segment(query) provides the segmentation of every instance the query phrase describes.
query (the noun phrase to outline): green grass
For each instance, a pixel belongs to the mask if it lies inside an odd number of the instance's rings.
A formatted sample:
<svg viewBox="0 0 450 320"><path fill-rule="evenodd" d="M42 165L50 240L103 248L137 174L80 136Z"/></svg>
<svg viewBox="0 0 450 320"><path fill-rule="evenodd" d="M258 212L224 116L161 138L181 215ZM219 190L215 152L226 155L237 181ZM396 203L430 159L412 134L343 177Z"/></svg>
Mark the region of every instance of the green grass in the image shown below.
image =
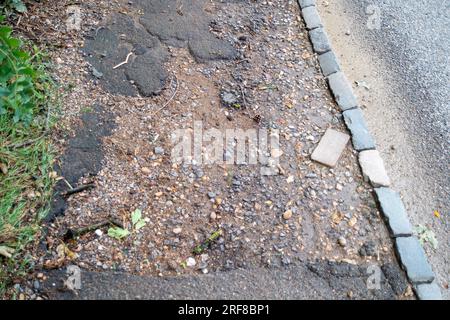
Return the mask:
<svg viewBox="0 0 450 320"><path fill-rule="evenodd" d="M48 133L55 120L52 115L56 113L57 100L59 101L56 88L47 72L46 56L40 50L28 43L24 43L20 49L30 53L26 62L33 71L33 86L36 94L30 95L31 115L30 121L18 121L9 113L0 114L0 247L6 247L11 249L12 253L11 257L0 255L0 298L5 296L14 280L25 275L31 266L30 247L38 241L41 222L48 212L54 181L51 174L53 170L53 153ZM13 293L9 292L8 296L13 298Z"/></svg>
<svg viewBox="0 0 450 320"><path fill-rule="evenodd" d="M23 251L26 246L35 239L41 221L48 211L48 204L52 194L53 181L51 177L52 167L52 151L47 137L42 135L42 129L39 125L27 128L14 122L4 115L0 119L0 161L6 169L6 174L0 172L0 246L6 246L15 250L11 258L0 257L0 296L4 291L6 287L18 271L23 271Z"/></svg>

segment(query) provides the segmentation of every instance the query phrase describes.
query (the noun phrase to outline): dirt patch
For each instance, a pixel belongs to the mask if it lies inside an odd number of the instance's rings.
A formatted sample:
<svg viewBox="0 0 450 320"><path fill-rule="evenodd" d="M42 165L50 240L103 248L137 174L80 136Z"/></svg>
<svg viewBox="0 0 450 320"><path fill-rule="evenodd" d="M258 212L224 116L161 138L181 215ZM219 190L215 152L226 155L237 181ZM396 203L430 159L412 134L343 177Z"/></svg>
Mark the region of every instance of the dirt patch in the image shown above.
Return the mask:
<svg viewBox="0 0 450 320"><path fill-rule="evenodd" d="M86 34L91 35L84 48L95 51L116 50L97 65L90 55L82 56L82 43L55 56L61 68L61 79L74 82L74 88L66 98L64 123L72 131L84 107L95 102L103 106L116 126L102 140L103 157L101 170L88 180L97 187L71 196L64 216L58 217L49 227L46 252L36 264L37 268L60 267L70 263L90 271L118 272L151 276L190 276L242 269L304 267L310 261L333 261L359 266L370 264L381 265L395 261L391 242L372 195L372 189L363 179L357 163L357 153L348 145L336 168L330 169L310 160L310 156L326 129L346 130L339 111L332 99L319 69L300 16L297 1L279 1L267 3L248 1L204 1L201 8L209 17L196 19L194 2L184 1L181 9L169 1L148 1L155 5L146 7L142 0L135 3L144 5L141 20L133 6L126 4L117 8L101 22L85 27ZM201 165L190 163L177 164L172 161L171 154L174 144L171 138L176 129L194 130L194 121L201 121L204 131L214 127L221 132L231 129L263 129L279 134L282 154L275 175L260 175L264 164L225 164ZM138 59L145 57L163 67L167 77L158 89L159 95L146 97L130 80L127 68L141 66ZM62 236L67 229L91 225L111 216L118 218L131 233L120 241L109 236L107 227L87 233L62 245ZM214 48L219 38L222 44L233 43L236 60L225 54L211 56L203 50L204 57L196 53L196 36L206 41L205 48ZM163 20L161 16L174 19L167 29L157 31L145 17ZM192 250L219 229L222 234L198 255ZM133 25L125 41L114 29L113 19L121 20L116 24ZM105 83L112 69L122 73L111 81L123 95L112 94ZM137 209L142 210L143 228L135 230L130 214ZM134 60L116 70L110 67L123 61L130 50L135 50ZM96 78L84 58L90 61L103 76ZM148 54L165 52L164 62ZM82 8L89 12L93 3L87 1ZM179 31L188 23L192 28L190 32ZM170 12L164 12L165 4L170 4ZM84 174L78 182L87 181ZM229 150L223 149L225 159Z"/></svg>
<svg viewBox="0 0 450 320"><path fill-rule="evenodd" d="M392 259L391 246L372 197L370 187L363 182L354 153L349 146L336 169L329 169L310 161L309 156L325 130L330 126L342 131L346 129L319 73L295 2L270 6L231 2L210 4L208 11L215 16L214 25L224 38L238 39L236 47L244 59L237 61L221 61L197 64L188 48L168 48L167 70L175 77L161 97L150 99L115 97L111 108L116 116L117 129L105 141L105 165L96 178L97 189L73 197L65 217L56 221L54 233L59 235L67 226L87 225L112 214L123 220L130 227L130 213L136 209L141 209L147 222L144 228L119 242L105 235L87 234L69 246L78 253L78 262L81 266L97 269L115 270L144 274L170 274L226 270L251 266L283 266L311 259L360 260L372 259L358 255L360 247L369 237L376 245L377 259ZM169 139L176 128L193 128L193 120L201 120L204 128L233 129L279 129L283 154L278 174L274 176L260 176L260 166L232 165L208 166L174 165L169 157L173 145ZM219 228L224 234L201 256L196 257L196 267L183 269L183 262L192 255L192 249ZM237 95L239 108L223 106L223 91ZM175 90L174 82L178 83L176 96L167 108L159 109ZM289 209L293 216L285 221L282 214Z"/></svg>

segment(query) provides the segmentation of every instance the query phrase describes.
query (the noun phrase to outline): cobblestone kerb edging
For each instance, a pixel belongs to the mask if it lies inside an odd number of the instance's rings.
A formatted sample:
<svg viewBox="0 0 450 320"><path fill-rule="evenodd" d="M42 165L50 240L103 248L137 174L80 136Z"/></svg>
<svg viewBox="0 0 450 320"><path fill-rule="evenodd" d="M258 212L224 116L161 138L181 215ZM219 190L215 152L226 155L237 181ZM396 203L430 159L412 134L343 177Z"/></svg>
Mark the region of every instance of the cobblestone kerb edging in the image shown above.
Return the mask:
<svg viewBox="0 0 450 320"><path fill-rule="evenodd" d="M315 5L315 0L298 0L314 51L318 54L318 60L323 74L327 79L331 91L342 112L347 127L351 133L354 149L359 152L359 160L364 176L374 188L377 199L391 235L395 242L397 256L401 264L414 288L418 298L422 300L442 300L440 289L435 280L435 276L428 262L424 251L418 240L413 234L412 227L399 194L389 188L390 181L385 169L383 161L375 147L375 143L369 132L358 103L357 98L353 92L352 87L339 66L339 62L333 50Z"/></svg>

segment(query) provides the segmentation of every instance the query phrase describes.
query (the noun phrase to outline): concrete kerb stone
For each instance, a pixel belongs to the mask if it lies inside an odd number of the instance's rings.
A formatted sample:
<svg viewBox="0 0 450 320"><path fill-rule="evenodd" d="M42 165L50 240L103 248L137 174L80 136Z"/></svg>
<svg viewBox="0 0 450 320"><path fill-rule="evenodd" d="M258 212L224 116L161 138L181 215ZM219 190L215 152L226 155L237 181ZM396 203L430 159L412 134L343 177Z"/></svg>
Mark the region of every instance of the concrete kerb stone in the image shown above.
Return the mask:
<svg viewBox="0 0 450 320"><path fill-rule="evenodd" d="M428 283L432 283L435 278L434 274L428 262L424 251L419 241L416 237L412 236L413 237L400 237L396 238L396 248L398 256L403 268L404 268L410 281L415 285L423 284Z"/></svg>
<svg viewBox="0 0 450 320"><path fill-rule="evenodd" d="M340 67L339 62L336 56L333 51L330 51L325 53L318 56L319 63L321 67L323 75L326 77L341 70Z"/></svg>
<svg viewBox="0 0 450 320"><path fill-rule="evenodd" d="M393 237L398 237L411 236L413 232L411 224L407 216L406 210L400 197L400 195L391 189L382 187L383 188L376 188L375 192L383 214Z"/></svg>
<svg viewBox="0 0 450 320"><path fill-rule="evenodd" d="M349 129L352 135L352 142L355 150L359 151L375 149L375 143L371 135L368 130L362 111L358 108L349 110L343 112L344 120L348 129Z"/></svg>
<svg viewBox="0 0 450 320"><path fill-rule="evenodd" d="M376 150L374 141L368 130L361 111L358 107L357 99L354 95L351 85L340 70L339 63L331 46L326 33L321 24L317 28L312 22L308 22L303 12L306 8L314 6L314 8L306 11L313 14L317 11L315 7L315 0L297 0L301 9L307 26L314 51L319 55L318 59L324 76L327 77L329 86L337 103L341 109L347 126L352 135L352 140L355 150L360 151L360 164L364 174L364 169L361 163L361 156L364 152L363 158L369 156L374 152L377 154L377 162L381 161L384 176L383 183L390 184L389 178L386 173L381 158ZM395 192L387 188L380 187L377 182L371 180L372 185L374 185L381 208L385 216L392 235L396 237L396 252L402 266L405 270L410 281L414 286L417 297L422 300L442 300L441 292L423 249L416 237L410 236L412 228L403 204ZM386 193L385 189L390 190Z"/></svg>
<svg viewBox="0 0 450 320"><path fill-rule="evenodd" d="M390 180L385 169L384 163L382 158L377 150L366 150L359 153L359 161L362 171L364 178L371 183L373 187L386 187L390 186Z"/></svg>
<svg viewBox="0 0 450 320"><path fill-rule="evenodd" d="M317 10L315 6L311 6L303 9L302 10L302 14L306 24L307 29L310 30L321 27L323 27L320 17Z"/></svg>
<svg viewBox="0 0 450 320"><path fill-rule="evenodd" d="M307 7L314 6L315 6L315 0L298 0L299 5L301 9L303 9Z"/></svg>
<svg viewBox="0 0 450 320"><path fill-rule="evenodd" d="M336 165L350 138L347 134L328 128L315 149L312 154L311 159L318 162L333 168Z"/></svg>
<svg viewBox="0 0 450 320"><path fill-rule="evenodd" d="M309 36L313 46L314 51L318 54L322 54L327 52L331 50L331 46L329 42L328 38L323 28L321 27L311 30L310 29Z"/></svg>
<svg viewBox="0 0 450 320"><path fill-rule="evenodd" d="M434 280L431 284L420 284L415 287L415 291L417 295L420 300L442 300L442 295L440 289L438 285Z"/></svg>
<svg viewBox="0 0 450 320"><path fill-rule="evenodd" d="M341 71L336 73L332 74L327 77L330 89L339 107L344 111L358 107L358 102L356 97L353 92L352 88L349 82L345 76ZM320 29L316 29L312 31L319 30Z"/></svg>

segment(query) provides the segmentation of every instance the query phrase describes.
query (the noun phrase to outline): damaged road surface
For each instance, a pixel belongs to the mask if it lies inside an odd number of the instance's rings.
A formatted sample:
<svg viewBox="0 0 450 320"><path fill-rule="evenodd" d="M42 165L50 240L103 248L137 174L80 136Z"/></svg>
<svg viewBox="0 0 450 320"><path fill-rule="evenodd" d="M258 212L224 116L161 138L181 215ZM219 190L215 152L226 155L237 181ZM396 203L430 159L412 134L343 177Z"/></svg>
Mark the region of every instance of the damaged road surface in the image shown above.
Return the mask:
<svg viewBox="0 0 450 320"><path fill-rule="evenodd" d="M36 265L41 297L55 299L157 298L328 299L406 299L413 295L404 274L398 265L390 239L373 196L373 190L363 178L352 146L344 138L338 154L333 154L333 168L312 160L311 155L328 128L347 135L343 120L317 64L296 1L210 1L140 0L96 7L101 16L92 14L97 2L89 0L80 5L83 12L94 19L83 24L84 42L59 51L59 80L65 84L77 79L75 87L66 97L63 122L72 134L59 139L65 151L59 161L61 179L69 179L72 186L91 184L96 186L67 196L51 217L44 246ZM263 132L280 143L267 152L259 143L258 154L276 162L255 161L248 154L240 163L235 156L239 136L223 147L212 162L210 152L216 141L204 133L226 134L230 132ZM87 153L73 151L87 135L102 156L90 157L95 163L82 159ZM192 153L184 154L180 162L172 154L181 141L186 142ZM76 266L81 281L75 286L66 279L73 274L65 271ZM84 228L85 232L72 239L64 239L67 229ZM85 171L73 163L89 165ZM183 129L181 139L172 139ZM110 224L97 224L102 221L117 221Z"/></svg>

